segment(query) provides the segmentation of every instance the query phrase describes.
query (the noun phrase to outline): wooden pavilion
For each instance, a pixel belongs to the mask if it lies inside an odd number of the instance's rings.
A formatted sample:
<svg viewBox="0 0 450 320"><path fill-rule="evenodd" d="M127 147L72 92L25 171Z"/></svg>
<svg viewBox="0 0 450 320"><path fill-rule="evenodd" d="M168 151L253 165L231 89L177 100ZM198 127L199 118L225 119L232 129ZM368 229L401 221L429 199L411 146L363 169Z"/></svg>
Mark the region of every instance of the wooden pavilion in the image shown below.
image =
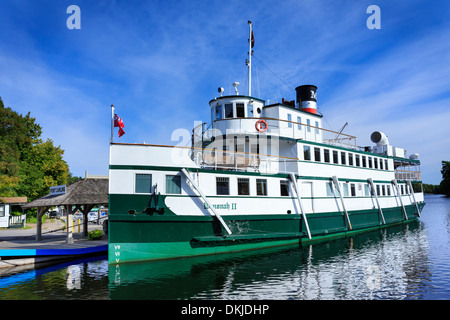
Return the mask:
<svg viewBox="0 0 450 320"><path fill-rule="evenodd" d="M73 212L76 210L80 210L83 215L83 235L87 237L88 223L87 214L95 205L108 205L108 176L86 176L86 178L65 187L65 193L59 194L53 194L52 192L23 206L24 209L29 208L37 208L37 229L36 240L38 241L42 240L42 217L52 206L63 206L67 217L68 234L67 241L70 244L73 240L71 230Z"/></svg>

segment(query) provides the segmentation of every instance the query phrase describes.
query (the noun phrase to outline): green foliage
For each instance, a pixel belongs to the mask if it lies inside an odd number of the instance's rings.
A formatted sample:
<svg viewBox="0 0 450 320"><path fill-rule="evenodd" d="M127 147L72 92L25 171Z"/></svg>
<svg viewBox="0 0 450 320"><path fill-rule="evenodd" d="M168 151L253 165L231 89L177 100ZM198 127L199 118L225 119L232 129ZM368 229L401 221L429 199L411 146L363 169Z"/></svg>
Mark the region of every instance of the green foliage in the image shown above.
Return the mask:
<svg viewBox="0 0 450 320"><path fill-rule="evenodd" d="M103 233L102 230L96 229L97 230L90 231L88 234L88 240L98 240L102 238L103 237Z"/></svg>
<svg viewBox="0 0 450 320"><path fill-rule="evenodd" d="M442 167L441 172L443 179L440 184L441 193L446 195L446 196L450 197L450 161L442 161Z"/></svg>
<svg viewBox="0 0 450 320"><path fill-rule="evenodd" d="M438 185L427 184L423 184L423 192L429 194L439 194L441 193L440 186Z"/></svg>
<svg viewBox="0 0 450 320"><path fill-rule="evenodd" d="M66 184L69 178L71 177L67 163L63 160L64 151L59 146L55 147L52 140L48 139L44 142L40 137L42 133L42 129L40 125L36 123L36 119L30 116L30 113L24 116L4 106L3 102L0 97L0 196L27 196L30 201L47 194L50 186Z"/></svg>

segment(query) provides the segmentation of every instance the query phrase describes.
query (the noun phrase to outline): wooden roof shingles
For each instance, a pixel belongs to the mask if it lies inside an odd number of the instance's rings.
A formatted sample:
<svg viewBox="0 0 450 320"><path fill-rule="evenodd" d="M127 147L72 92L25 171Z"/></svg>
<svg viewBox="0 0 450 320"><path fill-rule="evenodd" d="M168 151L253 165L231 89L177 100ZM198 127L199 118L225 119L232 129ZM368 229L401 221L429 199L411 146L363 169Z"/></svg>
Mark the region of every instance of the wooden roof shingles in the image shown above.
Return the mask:
<svg viewBox="0 0 450 320"><path fill-rule="evenodd" d="M100 178L86 178L70 185L66 186L66 193L59 195L51 195L49 194L33 201L23 206L23 208L46 207L64 205L73 205L96 204L108 204L108 179Z"/></svg>

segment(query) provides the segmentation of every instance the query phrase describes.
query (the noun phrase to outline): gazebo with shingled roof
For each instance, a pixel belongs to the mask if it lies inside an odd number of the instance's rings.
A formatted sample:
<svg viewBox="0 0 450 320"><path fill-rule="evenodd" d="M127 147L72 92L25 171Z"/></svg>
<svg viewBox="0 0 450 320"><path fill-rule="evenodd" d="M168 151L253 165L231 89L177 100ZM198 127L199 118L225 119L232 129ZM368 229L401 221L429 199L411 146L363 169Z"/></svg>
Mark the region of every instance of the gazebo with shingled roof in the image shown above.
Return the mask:
<svg viewBox="0 0 450 320"><path fill-rule="evenodd" d="M69 224L72 219L68 217L73 214L74 210L80 210L83 215L83 235L87 236L88 227L87 226L88 221L87 216L88 212L96 205L108 205L108 176L88 176L84 179L76 182L70 185L66 186L64 194L49 194L33 201L23 206L24 209L29 208L37 208L37 229L36 240L38 241L42 240L42 217L52 206L64 206L67 217L67 223ZM68 237L67 241L72 242L71 238L72 234L68 232Z"/></svg>

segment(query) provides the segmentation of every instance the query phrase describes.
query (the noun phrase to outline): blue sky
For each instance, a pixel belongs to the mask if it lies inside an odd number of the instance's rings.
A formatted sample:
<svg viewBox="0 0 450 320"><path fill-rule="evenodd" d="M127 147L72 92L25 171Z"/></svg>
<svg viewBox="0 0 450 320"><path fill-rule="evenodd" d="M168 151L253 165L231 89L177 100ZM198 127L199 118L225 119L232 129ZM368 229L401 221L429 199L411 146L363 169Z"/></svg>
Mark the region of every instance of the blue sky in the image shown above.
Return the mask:
<svg viewBox="0 0 450 320"><path fill-rule="evenodd" d="M91 174L107 174L108 166L110 127L110 105L114 104L125 125L126 134L119 139L115 129L115 141L162 144L178 144L170 138L176 128L192 129L195 121L209 121L209 100L216 97L219 85L228 93L234 80L241 83L240 90L246 90L247 69L244 62L247 57L248 20L252 20L255 34L253 95L264 100L295 99L294 87L304 84L318 85L318 105L328 128L338 130L348 121L345 133L356 135L358 146L371 145L370 134L377 130L386 132L392 145L420 154L423 182L437 184L441 181L441 161L450 159L450 1L398 1L366 0L352 1L245 1L99 1L59 0L47 1L15 0L0 2L0 95L6 105L23 114L30 112L42 126L44 138L51 138L66 151L64 157L74 175L84 176L85 169ZM381 11L381 30L366 28L367 6L377 4ZM66 8L77 4L81 10L81 30L68 30Z"/></svg>

